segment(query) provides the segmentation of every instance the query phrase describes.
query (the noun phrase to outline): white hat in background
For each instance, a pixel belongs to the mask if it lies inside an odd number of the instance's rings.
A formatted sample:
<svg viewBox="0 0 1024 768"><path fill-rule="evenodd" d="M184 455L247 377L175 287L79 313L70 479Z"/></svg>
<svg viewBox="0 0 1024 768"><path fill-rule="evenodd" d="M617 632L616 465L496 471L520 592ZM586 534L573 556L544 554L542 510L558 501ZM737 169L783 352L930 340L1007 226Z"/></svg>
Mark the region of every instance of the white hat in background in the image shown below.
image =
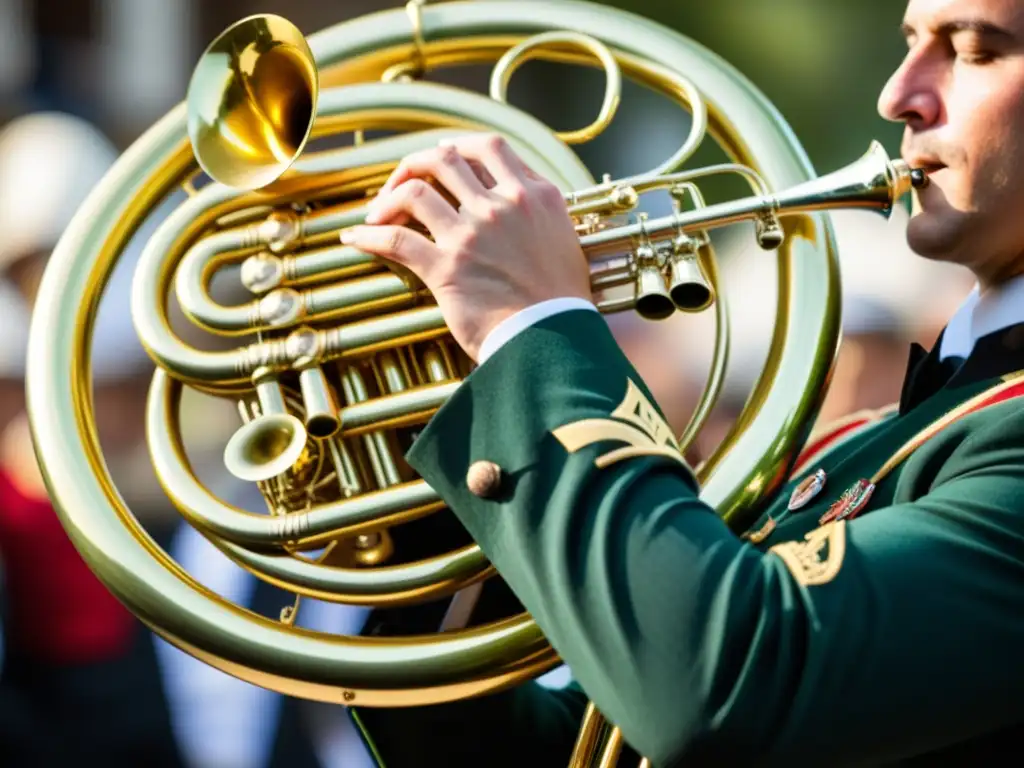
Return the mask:
<svg viewBox="0 0 1024 768"><path fill-rule="evenodd" d="M0 269L4 269L13 260L40 250L52 249L84 200L115 161L117 153L111 142L90 123L72 115L53 112L43 112L20 117L10 122L0 133L0 231L5 235L0 241Z"/></svg>
<svg viewBox="0 0 1024 768"><path fill-rule="evenodd" d="M30 316L28 308L11 284L3 279L4 269L19 258L36 253L49 254L81 205L117 159L117 149L90 123L72 115L48 112L19 117L0 131L0 231L5 235L0 240L0 322L4 330L0 337L0 378L23 378ZM131 278L140 253L144 232L134 238L116 267L99 307L93 339L93 374L96 381L119 380L145 371L150 362L136 336L130 315Z"/></svg>
<svg viewBox="0 0 1024 768"><path fill-rule="evenodd" d="M25 360L25 353L27 349L29 311L19 291L10 281L0 278L0 342L0 379L11 378L22 378L24 374Z"/></svg>

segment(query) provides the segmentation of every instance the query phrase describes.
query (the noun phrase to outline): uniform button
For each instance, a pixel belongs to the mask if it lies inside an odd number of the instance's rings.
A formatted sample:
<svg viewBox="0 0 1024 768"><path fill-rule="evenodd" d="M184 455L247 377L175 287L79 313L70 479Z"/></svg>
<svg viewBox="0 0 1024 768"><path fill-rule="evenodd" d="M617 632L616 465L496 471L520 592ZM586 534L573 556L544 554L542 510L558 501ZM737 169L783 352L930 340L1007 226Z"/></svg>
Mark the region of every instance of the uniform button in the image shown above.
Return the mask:
<svg viewBox="0 0 1024 768"><path fill-rule="evenodd" d="M477 461L470 466L467 473L466 482L469 490L475 495L484 499L495 495L501 486L502 470L498 465L489 461Z"/></svg>

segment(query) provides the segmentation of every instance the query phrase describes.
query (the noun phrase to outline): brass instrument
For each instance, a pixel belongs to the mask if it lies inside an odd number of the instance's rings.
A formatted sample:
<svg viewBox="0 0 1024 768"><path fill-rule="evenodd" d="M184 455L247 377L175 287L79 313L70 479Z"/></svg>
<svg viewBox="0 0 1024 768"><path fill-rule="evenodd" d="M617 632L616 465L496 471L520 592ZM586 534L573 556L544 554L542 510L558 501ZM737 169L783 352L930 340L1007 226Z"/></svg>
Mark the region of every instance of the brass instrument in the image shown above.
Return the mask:
<svg viewBox="0 0 1024 768"><path fill-rule="evenodd" d="M431 297L415 279L338 242L339 230L362 221L366 202L403 156L465 131L501 132L528 163L561 186L591 267L595 298L602 312L635 311L650 319L713 307L719 321L716 353L705 394L682 440L692 441L716 401L726 363L726 318L709 230L748 221L760 243L779 260L780 298L771 355L735 429L699 470L703 496L738 532L750 524L748 507L777 488L816 414L839 339L839 278L827 209L858 206L884 214L923 177L873 144L865 156L835 173L816 178L798 143L773 107L736 70L692 40L626 12L574 0L534 4L510 0L425 4L414 0L408 6L341 23L306 38L283 18L266 15L243 19L212 44L196 68L187 98L133 144L81 208L49 262L31 329L28 393L37 454L61 520L84 558L111 591L161 637L223 671L282 693L360 707L404 706L466 698L514 686L555 667L559 660L529 615L415 638L339 637L296 628L293 610L274 621L229 603L202 587L153 542L126 507L104 465L91 410L89 351L96 306L128 239L168 194L184 187L190 197L160 224L141 257L132 291L133 321L156 366L146 418L151 460L168 495L184 517L243 568L298 595L357 605L398 605L456 595L494 574L478 547L469 546L414 563L392 564L389 531L445 508L443 500L401 460L411 433L429 420L469 370ZM570 147L602 132L616 110L623 75L651 86L690 112L693 127L678 150L659 167L628 179L595 181ZM560 135L505 101L511 72L528 58L602 66L609 84L600 118L588 128ZM177 407L186 386L238 402L243 424L224 450L226 466L238 479L259 484L269 512L247 513L215 497L197 478L184 452ZM613 765L622 736L590 708L572 765ZM488 96L423 80L436 68L497 61ZM198 350L177 336L166 315L171 294L196 326L239 343L227 351ZM252 301L236 307L217 304L208 291L211 274L235 264ZM707 205L696 183L713 174L736 174L750 185L749 197ZM677 205L673 215L628 221L644 192L669 189ZM709 132L732 163L683 169ZM317 146L340 136L353 138L349 145Z"/></svg>

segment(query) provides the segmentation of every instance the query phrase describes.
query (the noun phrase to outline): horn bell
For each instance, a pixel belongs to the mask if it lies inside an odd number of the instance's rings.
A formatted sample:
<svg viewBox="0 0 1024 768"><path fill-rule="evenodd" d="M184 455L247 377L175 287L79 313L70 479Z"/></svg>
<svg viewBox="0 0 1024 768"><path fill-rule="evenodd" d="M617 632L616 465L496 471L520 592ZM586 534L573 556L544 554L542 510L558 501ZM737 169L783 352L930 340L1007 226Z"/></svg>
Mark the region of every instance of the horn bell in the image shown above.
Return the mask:
<svg viewBox="0 0 1024 768"><path fill-rule="evenodd" d="M319 75L312 52L304 36L295 25L280 16L261 14L245 18L229 27L208 46L195 68L187 91L188 133L198 165L214 180L236 189L273 191L272 184L287 171L301 154L311 134L319 91Z"/></svg>
<svg viewBox="0 0 1024 768"><path fill-rule="evenodd" d="M251 482L262 482L283 474L296 463L302 454L307 441L307 431L299 419L289 414L278 413L262 416L246 424L236 431L227 443L224 452L224 463L229 472L240 480Z"/></svg>

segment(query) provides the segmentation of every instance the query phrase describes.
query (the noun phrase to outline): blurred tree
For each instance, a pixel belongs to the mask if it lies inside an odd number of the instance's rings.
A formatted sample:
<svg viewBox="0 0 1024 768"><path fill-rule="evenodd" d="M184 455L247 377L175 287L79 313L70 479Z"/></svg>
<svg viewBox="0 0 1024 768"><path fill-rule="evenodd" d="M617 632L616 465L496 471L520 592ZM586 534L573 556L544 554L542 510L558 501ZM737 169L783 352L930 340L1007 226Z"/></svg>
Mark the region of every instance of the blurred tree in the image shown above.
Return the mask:
<svg viewBox="0 0 1024 768"><path fill-rule="evenodd" d="M673 0L603 0L603 4L637 13L686 34L720 55L753 82L776 105L804 145L816 169L823 171L847 163L865 150L869 139L878 138L893 155L899 151L901 129L877 116L877 96L906 50L898 29L906 3L879 0L717 0L713 3L680 3Z"/></svg>

